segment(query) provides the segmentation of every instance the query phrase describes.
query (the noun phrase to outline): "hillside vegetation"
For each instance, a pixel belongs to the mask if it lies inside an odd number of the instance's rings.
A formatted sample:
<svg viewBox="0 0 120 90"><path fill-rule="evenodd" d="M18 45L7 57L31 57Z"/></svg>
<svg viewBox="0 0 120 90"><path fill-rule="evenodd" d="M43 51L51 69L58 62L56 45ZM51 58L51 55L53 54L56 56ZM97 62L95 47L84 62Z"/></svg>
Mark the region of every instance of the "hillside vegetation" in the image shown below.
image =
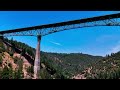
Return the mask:
<svg viewBox="0 0 120 90"><path fill-rule="evenodd" d="M76 74L81 72L90 65L96 62L97 62L103 58L99 56L95 56L79 53L73 53L69 54L59 53L52 53L42 52L41 57L41 62L45 64L46 66L50 68L55 72L59 75L58 76L57 78L61 78L62 75L62 78L70 78Z"/></svg>
<svg viewBox="0 0 120 90"><path fill-rule="evenodd" d="M87 79L120 79L120 52L116 52L118 53L112 53L111 55L107 55L105 58L100 61L99 61L96 63L90 66L89 69L90 69L88 73L87 70L83 72L85 74L83 75L87 77Z"/></svg>
<svg viewBox="0 0 120 90"><path fill-rule="evenodd" d="M58 53L42 52L41 50L41 60L40 67L41 65L40 75L40 79L119 79L120 77L120 52L116 53L112 53L111 55L107 55L106 57L97 56L87 55L89 54L76 53L72 53L68 54L64 53ZM35 55L35 49L26 44L13 40L14 39L9 40L6 38L3 39L5 40L0 40L0 78L3 79L8 79L6 78L13 79L32 79L33 77L33 67Z"/></svg>

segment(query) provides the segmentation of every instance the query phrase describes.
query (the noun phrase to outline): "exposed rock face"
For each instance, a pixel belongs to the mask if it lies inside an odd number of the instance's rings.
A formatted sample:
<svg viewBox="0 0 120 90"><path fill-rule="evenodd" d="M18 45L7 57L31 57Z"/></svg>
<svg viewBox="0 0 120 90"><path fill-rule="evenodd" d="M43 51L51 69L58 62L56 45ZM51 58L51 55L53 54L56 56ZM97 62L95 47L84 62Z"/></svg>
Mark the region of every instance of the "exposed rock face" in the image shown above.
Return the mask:
<svg viewBox="0 0 120 90"><path fill-rule="evenodd" d="M27 78L29 76L27 70L28 67L31 67L31 65L24 57L17 53L14 53L12 58L7 52L3 52L3 54L2 59L3 59L1 68L4 68L6 66L9 68L11 66L13 70L20 68L19 67L14 61L15 56L16 57L22 60L23 60L23 70L22 70L24 74L24 78Z"/></svg>
<svg viewBox="0 0 120 90"><path fill-rule="evenodd" d="M2 63L2 67L3 69L6 65L9 69L10 66L9 65L10 63L14 71L17 67L18 69L18 65L14 63L14 59L6 52L4 52L2 57L3 61Z"/></svg>
<svg viewBox="0 0 120 90"><path fill-rule="evenodd" d="M24 78L27 78L28 75L27 68L32 66L31 65L26 59L24 59L26 58L17 53L14 53L13 57L17 57L23 60L23 68Z"/></svg>
<svg viewBox="0 0 120 90"><path fill-rule="evenodd" d="M83 73L77 75L72 77L72 79L86 79L85 74L86 73L92 74L91 73L92 67L88 68L85 68L87 69L83 71Z"/></svg>
<svg viewBox="0 0 120 90"><path fill-rule="evenodd" d="M13 48L12 50L12 47L9 45L8 45L0 40L0 48L1 50L0 49L1 52L0 53L0 57L2 60L0 65L0 69L3 69L6 65L8 68L12 68L14 71L18 69L19 67L18 62L20 59L23 63L22 62L23 66L22 64L22 69L24 76L25 80L27 78L31 78L27 70L29 66L30 68L32 66L30 62L28 62L28 61L24 56L20 56L22 55L17 52L16 54L16 50L15 52ZM1 51L3 48L5 50ZM16 61L15 59L16 57Z"/></svg>
<svg viewBox="0 0 120 90"><path fill-rule="evenodd" d="M79 74L73 77L71 78L74 79L86 79L84 76L84 74Z"/></svg>

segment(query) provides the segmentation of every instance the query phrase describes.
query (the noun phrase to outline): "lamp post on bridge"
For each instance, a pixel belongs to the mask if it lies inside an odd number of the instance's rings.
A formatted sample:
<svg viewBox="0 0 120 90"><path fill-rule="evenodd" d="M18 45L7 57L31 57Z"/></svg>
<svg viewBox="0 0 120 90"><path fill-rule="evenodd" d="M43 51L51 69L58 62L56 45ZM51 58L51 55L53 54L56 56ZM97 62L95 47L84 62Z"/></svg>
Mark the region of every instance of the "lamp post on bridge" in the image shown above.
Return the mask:
<svg viewBox="0 0 120 90"><path fill-rule="evenodd" d="M40 45L41 39L41 35L38 35L37 37L37 41L36 54L34 64L34 79L38 79L39 78L40 70Z"/></svg>

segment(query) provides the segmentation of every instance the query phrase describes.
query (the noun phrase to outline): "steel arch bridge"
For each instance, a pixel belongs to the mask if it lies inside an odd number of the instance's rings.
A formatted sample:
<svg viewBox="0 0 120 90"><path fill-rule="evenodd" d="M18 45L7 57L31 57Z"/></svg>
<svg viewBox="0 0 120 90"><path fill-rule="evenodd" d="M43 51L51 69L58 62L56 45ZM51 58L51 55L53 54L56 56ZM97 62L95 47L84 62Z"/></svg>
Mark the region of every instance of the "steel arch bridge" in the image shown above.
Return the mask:
<svg viewBox="0 0 120 90"><path fill-rule="evenodd" d="M100 26L120 26L120 13L116 13L118 14L113 14L101 16L95 17L87 18L76 20L69 21L57 23L51 24L42 25L29 27L15 29L3 31L0 31L0 36L4 37L13 36L37 36L38 41L37 43L36 54L34 64L34 78L38 78L39 74L38 72L40 71L40 45L41 37L44 36L48 35L53 33L62 31L67 30L79 28L91 27Z"/></svg>

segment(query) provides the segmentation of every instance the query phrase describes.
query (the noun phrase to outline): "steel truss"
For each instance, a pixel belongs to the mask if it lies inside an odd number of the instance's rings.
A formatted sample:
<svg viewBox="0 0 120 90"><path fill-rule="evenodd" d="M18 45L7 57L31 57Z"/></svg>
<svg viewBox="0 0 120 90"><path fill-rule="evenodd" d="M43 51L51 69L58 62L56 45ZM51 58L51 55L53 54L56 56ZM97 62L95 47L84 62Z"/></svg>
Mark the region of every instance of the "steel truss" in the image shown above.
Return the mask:
<svg viewBox="0 0 120 90"><path fill-rule="evenodd" d="M110 18L109 16L109 19L93 20L95 21L89 20L88 22L82 23L72 24L58 26L60 25L57 26L54 26L53 24L53 26L48 28L44 28L44 27L39 29L25 30L27 31L12 32L3 34L0 36L39 36L37 35L43 36L53 33L66 30L80 28L90 27L101 26L120 26L120 19L118 18Z"/></svg>

